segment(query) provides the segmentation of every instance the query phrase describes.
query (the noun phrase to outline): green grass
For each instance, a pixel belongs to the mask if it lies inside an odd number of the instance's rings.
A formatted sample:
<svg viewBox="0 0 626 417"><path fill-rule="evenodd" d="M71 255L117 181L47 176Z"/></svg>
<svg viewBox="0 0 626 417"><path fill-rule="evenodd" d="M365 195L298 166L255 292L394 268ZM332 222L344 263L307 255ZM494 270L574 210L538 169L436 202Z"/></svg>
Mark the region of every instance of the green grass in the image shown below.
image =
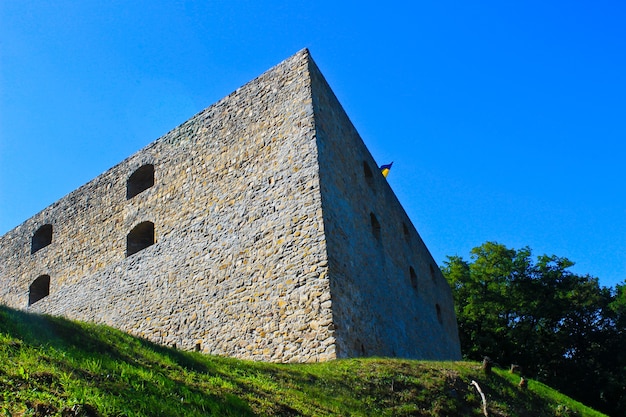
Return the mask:
<svg viewBox="0 0 626 417"><path fill-rule="evenodd" d="M29 314L0 306L0 416L263 416L268 415L301 416L482 416L480 395L470 383L475 379L487 396L489 416L603 416L535 381L530 381L527 390L518 388L519 376L500 369L490 376L483 375L479 364L468 362L431 362L380 358L340 360L317 364L278 364L258 363L169 349L104 326L74 322L59 318Z"/></svg>

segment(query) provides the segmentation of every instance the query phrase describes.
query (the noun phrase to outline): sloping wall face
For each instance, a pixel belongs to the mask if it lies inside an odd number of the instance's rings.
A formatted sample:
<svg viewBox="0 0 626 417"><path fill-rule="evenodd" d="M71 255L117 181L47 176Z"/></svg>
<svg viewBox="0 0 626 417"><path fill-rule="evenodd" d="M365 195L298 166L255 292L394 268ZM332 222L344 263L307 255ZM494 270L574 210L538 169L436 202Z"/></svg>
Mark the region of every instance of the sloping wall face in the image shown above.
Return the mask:
<svg viewBox="0 0 626 417"><path fill-rule="evenodd" d="M56 203L0 238L0 302L13 307L107 324L163 344L249 359L286 362L322 361L335 357L326 247L322 217L313 113L308 73L308 51L301 51ZM137 182L127 191L127 179Z"/></svg>
<svg viewBox="0 0 626 417"><path fill-rule="evenodd" d="M451 291L435 262L353 126L315 64L311 62L312 91L319 156L323 211L329 257L329 270L338 357L371 356L386 356L441 360L461 359L457 326Z"/></svg>

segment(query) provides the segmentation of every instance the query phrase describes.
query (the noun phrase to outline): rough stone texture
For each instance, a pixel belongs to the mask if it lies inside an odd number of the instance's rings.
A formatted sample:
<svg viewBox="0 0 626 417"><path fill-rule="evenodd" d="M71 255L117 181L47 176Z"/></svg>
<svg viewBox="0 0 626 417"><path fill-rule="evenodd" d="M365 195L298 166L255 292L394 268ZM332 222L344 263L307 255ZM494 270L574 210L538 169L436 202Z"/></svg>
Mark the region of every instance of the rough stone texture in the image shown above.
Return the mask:
<svg viewBox="0 0 626 417"><path fill-rule="evenodd" d="M425 246L308 52L304 49L4 235L0 239L0 302L12 307L111 325L162 344L249 359L282 362L322 361L342 357L373 355L434 359L460 359L460 348L450 289ZM126 257L127 234L144 220L154 223L155 244ZM128 200L126 196L127 179L144 164L154 164L154 185ZM40 275L50 275L49 295L29 306L29 287ZM52 242L31 255L31 238L46 223L53 226ZM376 217L380 227L372 227L372 214Z"/></svg>

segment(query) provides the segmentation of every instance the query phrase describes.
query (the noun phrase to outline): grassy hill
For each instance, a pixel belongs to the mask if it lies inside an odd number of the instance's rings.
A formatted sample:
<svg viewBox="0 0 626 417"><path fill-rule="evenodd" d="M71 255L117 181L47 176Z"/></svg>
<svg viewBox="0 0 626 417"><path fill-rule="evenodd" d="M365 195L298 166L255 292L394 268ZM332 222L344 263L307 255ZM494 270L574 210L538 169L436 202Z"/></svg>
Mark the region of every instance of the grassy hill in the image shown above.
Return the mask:
<svg viewBox="0 0 626 417"><path fill-rule="evenodd" d="M345 416L482 416L481 398L471 381L476 380L487 398L489 416L603 416L538 382L530 381L526 391L518 387L519 377L501 369L488 377L481 372L479 364L467 362L431 362L391 359L360 359L340 360L319 364L278 364L256 363L165 348L107 327L30 314L0 306L0 416L255 416L259 415L310 416L340 415Z"/></svg>

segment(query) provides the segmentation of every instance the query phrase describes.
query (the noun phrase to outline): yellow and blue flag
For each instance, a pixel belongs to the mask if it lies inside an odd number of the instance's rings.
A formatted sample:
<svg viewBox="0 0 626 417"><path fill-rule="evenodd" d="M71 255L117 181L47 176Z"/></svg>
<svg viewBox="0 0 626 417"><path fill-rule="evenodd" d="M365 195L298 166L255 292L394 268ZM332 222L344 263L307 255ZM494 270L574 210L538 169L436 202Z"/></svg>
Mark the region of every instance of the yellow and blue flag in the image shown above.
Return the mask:
<svg viewBox="0 0 626 417"><path fill-rule="evenodd" d="M380 168L382 175L386 178L393 164L393 162L389 163L391 164L387 164L380 166Z"/></svg>

